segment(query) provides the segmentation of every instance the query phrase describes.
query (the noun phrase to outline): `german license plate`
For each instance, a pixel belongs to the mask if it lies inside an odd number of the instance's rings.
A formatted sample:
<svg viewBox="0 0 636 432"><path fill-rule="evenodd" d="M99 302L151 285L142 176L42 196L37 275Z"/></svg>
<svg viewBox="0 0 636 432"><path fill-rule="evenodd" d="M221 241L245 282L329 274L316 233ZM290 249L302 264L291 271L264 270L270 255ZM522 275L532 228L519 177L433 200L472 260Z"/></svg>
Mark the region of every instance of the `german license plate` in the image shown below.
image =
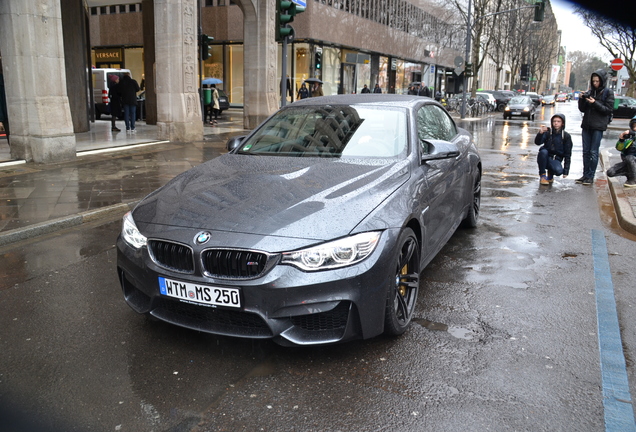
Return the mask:
<svg viewBox="0 0 636 432"><path fill-rule="evenodd" d="M513 111L512 110L511 115L521 115L521 112Z"/></svg>
<svg viewBox="0 0 636 432"><path fill-rule="evenodd" d="M160 294L171 297L187 302L212 306L223 306L239 308L241 307L240 293L239 289L232 288L202 285L159 277Z"/></svg>

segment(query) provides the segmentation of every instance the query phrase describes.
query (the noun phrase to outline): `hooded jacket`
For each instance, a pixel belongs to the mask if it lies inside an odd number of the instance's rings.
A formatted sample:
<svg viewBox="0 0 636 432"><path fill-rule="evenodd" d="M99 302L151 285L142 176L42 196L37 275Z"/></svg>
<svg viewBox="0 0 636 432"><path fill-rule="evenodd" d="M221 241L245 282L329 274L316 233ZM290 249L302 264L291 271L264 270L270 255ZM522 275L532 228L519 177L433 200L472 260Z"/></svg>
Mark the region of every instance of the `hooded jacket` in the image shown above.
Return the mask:
<svg viewBox="0 0 636 432"><path fill-rule="evenodd" d="M593 104L588 103L583 94L578 101L578 108L583 114L583 118L581 126L584 129L597 130L606 131L609 120L614 108L614 93L610 90L605 91L605 87L607 82L607 71L600 69L593 73L590 79L590 90L584 94L595 99ZM592 79L595 75L599 77L600 81L598 89L594 88L592 83ZM605 100L602 99L605 93Z"/></svg>
<svg viewBox="0 0 636 432"><path fill-rule="evenodd" d="M629 141L632 141L632 144L628 146L628 147L621 151L622 156L627 156L629 155L636 156L636 143L634 143L634 141L631 137L627 137L624 139L619 139L617 143L629 144ZM632 132L633 131L636 124L636 117L635 117L630 120L629 124L629 128Z"/></svg>
<svg viewBox="0 0 636 432"><path fill-rule="evenodd" d="M551 157L563 163L563 175L568 175L571 161L572 146L573 146L571 137L569 133L565 131L566 119L563 114L557 113L551 117L550 124L552 124L552 120L556 117L560 118L563 122L563 126L560 130L556 130L552 127L547 131L543 133L539 132L535 138L535 145L542 145L548 152Z"/></svg>

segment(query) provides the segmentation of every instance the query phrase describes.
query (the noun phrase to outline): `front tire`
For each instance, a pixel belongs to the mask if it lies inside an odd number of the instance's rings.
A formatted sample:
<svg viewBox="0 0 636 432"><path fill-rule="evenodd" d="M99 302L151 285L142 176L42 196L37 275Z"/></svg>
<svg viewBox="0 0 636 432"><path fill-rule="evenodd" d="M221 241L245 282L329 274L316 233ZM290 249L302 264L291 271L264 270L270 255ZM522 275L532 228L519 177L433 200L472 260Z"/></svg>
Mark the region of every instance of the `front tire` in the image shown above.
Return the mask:
<svg viewBox="0 0 636 432"><path fill-rule="evenodd" d="M399 247L399 251L395 261L395 277L388 290L385 317L385 334L396 336L403 334L409 326L412 319L416 304L419 287L420 261L419 246L414 233L410 228L405 228L400 235L398 243Z"/></svg>
<svg viewBox="0 0 636 432"><path fill-rule="evenodd" d="M462 222L462 228L476 228L479 219L480 209L481 187L481 174L479 173L477 178L474 183L473 190L473 197L472 201L471 206L467 215Z"/></svg>

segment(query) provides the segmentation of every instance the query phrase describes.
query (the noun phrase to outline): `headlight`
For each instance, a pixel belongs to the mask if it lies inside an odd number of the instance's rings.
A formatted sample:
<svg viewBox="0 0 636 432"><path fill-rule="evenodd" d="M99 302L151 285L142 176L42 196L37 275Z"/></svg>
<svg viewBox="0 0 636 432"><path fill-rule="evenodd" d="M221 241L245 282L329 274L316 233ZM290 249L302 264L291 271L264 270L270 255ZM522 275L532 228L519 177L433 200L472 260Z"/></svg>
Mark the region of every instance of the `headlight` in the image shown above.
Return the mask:
<svg viewBox="0 0 636 432"><path fill-rule="evenodd" d="M372 254L380 238L381 232L367 232L330 242L314 247L297 251L283 253L281 263L295 266L306 271L316 271L339 268L355 264L365 259Z"/></svg>
<svg viewBox="0 0 636 432"><path fill-rule="evenodd" d="M529 109L530 108L526 107L525 106L524 111L529 111Z"/></svg>
<svg viewBox="0 0 636 432"><path fill-rule="evenodd" d="M123 217L122 238L132 247L137 249L147 245L147 238L141 234L136 226L132 216L131 212L127 212Z"/></svg>
<svg viewBox="0 0 636 432"><path fill-rule="evenodd" d="M510 109L509 105L508 107L507 105L505 108L505 111L509 111Z"/></svg>

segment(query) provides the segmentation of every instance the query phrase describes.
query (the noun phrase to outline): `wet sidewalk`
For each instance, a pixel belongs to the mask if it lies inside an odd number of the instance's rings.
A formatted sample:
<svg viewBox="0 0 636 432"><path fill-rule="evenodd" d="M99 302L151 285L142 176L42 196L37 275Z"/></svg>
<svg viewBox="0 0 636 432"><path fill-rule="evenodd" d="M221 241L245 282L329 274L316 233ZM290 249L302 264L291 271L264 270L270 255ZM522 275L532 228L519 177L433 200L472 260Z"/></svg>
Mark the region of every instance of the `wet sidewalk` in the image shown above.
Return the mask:
<svg viewBox="0 0 636 432"><path fill-rule="evenodd" d="M224 153L226 140L233 136L244 134L242 110L231 109L223 113L217 127L205 126L203 141L187 143L173 143L157 140L157 127L138 123L136 135L126 135L126 131L111 133L109 121L98 121L93 124L91 132L76 135L78 155L74 161L47 165L5 160L9 154L0 152L0 246L45 234L101 218L121 216L141 199L182 172ZM608 181L621 227L636 235L636 190L623 188L624 178L613 178ZM603 151L602 162L605 170L618 160L618 153ZM0 147L8 147L5 142L0 141ZM619 130L624 125L614 124Z"/></svg>
<svg viewBox="0 0 636 432"><path fill-rule="evenodd" d="M132 135L125 132L111 132L110 121L98 121L93 124L91 132L76 134L77 148L77 158L72 161L54 164L40 164L0 160L0 246L104 217L122 215L142 198L179 174L226 151L225 144L229 137L247 133L243 129L243 110L231 109L224 112L216 127L205 126L203 141L187 143L173 143L157 140L157 127L138 123L136 134ZM0 146L6 146L6 142L0 142Z"/></svg>

